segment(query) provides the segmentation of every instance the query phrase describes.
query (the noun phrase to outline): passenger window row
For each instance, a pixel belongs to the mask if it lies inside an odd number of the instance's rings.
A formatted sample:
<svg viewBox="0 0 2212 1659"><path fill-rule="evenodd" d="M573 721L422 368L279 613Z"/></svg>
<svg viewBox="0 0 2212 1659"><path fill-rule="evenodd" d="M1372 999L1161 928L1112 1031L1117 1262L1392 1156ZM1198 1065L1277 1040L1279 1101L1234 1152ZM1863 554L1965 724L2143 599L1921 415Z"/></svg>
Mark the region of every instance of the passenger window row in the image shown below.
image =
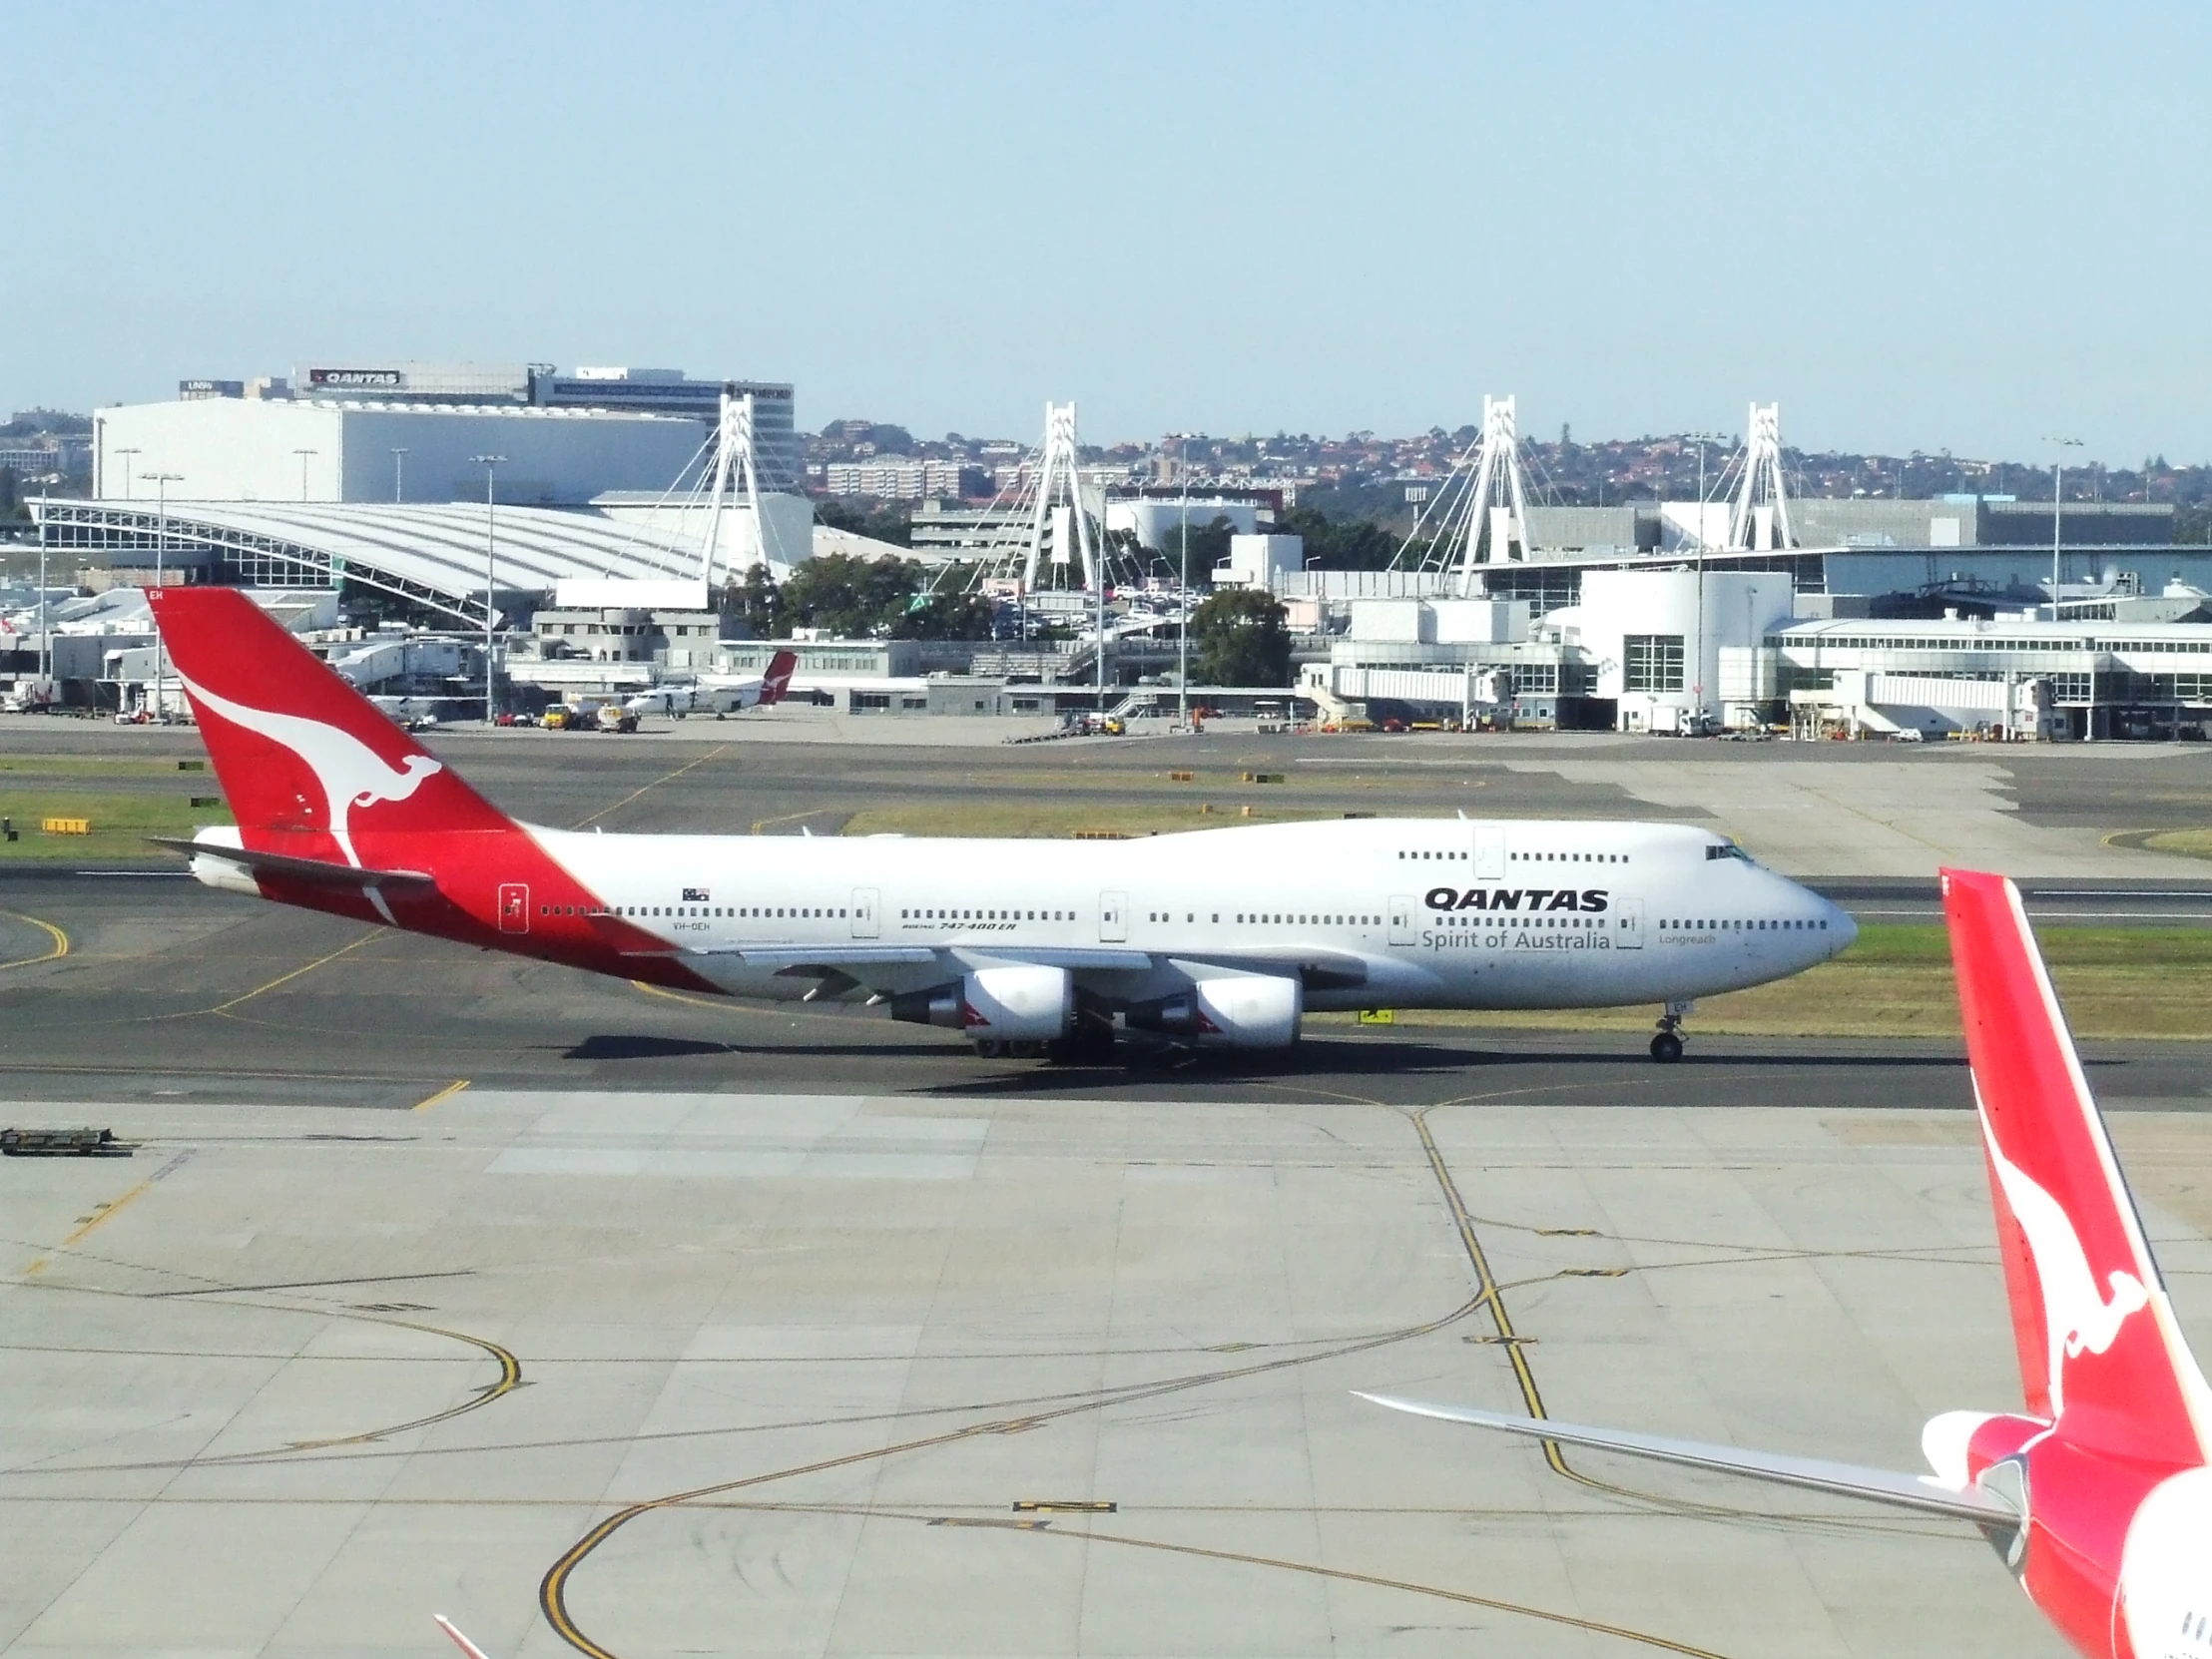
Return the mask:
<svg viewBox="0 0 2212 1659"><path fill-rule="evenodd" d="M1682 919L1663 919L1657 924L1662 928L1680 928L1708 930L1828 930L1828 920L1788 918Z"/></svg>
<svg viewBox="0 0 2212 1659"><path fill-rule="evenodd" d="M540 904L540 916L589 916L727 918L814 918L818 919L846 918L849 912L845 907L816 906L755 906L749 907L690 905L651 906L647 905L585 906Z"/></svg>
<svg viewBox="0 0 2212 1659"><path fill-rule="evenodd" d="M1466 927L1524 927L1535 928L1550 927L1599 928L1614 926L1625 929L1631 925L1627 916L1603 918L1571 915L1552 915L1529 916L1474 913L1459 913L1429 918L1431 925Z"/></svg>
<svg viewBox="0 0 2212 1659"><path fill-rule="evenodd" d="M1012 921L1071 921L1077 918L1073 910L1000 909L937 907L901 908L899 915L902 920L915 919L949 921L972 920Z"/></svg>

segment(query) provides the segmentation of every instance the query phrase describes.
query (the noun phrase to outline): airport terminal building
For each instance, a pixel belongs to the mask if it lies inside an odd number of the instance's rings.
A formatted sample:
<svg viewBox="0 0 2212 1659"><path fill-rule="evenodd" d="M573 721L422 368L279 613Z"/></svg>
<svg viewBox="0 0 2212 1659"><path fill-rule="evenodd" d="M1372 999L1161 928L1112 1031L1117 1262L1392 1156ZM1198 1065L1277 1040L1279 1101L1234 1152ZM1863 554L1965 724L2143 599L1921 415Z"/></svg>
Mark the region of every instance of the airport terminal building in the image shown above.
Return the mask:
<svg viewBox="0 0 2212 1659"><path fill-rule="evenodd" d="M93 418L91 499L51 496L30 502L43 547L97 578L200 580L263 587L353 586L466 626L481 627L488 604L508 617L528 615L567 581L715 582L764 560L781 571L811 556L812 505L789 487L802 470L789 383L692 379L674 370L401 362L302 366L288 379L183 381L176 400L99 409ZM750 397L756 497L726 497L718 513L706 497L725 396Z"/></svg>

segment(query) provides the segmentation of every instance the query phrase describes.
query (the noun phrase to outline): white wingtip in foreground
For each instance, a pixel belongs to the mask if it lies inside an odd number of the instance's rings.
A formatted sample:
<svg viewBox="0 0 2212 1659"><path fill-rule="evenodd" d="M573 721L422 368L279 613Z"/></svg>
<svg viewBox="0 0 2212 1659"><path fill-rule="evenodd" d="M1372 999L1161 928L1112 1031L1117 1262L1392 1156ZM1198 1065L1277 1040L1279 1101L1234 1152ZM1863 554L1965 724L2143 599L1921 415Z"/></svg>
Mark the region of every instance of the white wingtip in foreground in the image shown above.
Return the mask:
<svg viewBox="0 0 2212 1659"><path fill-rule="evenodd" d="M1925 1426L1923 1443L1934 1477L1371 1394L1361 1396L1414 1414L1799 1486L1968 1520L1982 1527L2039 1610L2088 1659L2161 1659L2212 1652L2212 1398L2183 1339L2013 885L1997 875L1945 870L1944 902L2025 1402L2020 1413L1944 1412Z"/></svg>
<svg viewBox="0 0 2212 1659"><path fill-rule="evenodd" d="M433 1615L435 1623L469 1659L489 1659L487 1655L442 1614Z"/></svg>

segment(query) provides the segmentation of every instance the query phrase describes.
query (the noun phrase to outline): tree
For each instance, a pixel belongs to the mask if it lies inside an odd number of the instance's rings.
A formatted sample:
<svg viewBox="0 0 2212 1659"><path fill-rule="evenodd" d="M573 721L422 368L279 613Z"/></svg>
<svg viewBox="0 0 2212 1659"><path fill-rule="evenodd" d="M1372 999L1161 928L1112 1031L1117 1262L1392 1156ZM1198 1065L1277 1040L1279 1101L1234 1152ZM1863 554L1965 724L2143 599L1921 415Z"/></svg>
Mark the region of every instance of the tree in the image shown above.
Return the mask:
<svg viewBox="0 0 2212 1659"><path fill-rule="evenodd" d="M992 638L996 612L994 604L982 595L957 589L948 582L940 582L937 592L913 594L904 613L891 624L890 633L893 638L927 640L984 640Z"/></svg>
<svg viewBox="0 0 2212 1659"><path fill-rule="evenodd" d="M1190 629L1196 652L1193 671L1195 683L1219 686L1282 686L1289 681L1291 648L1284 607L1263 589L1233 588L1216 592L1192 613Z"/></svg>
<svg viewBox="0 0 2212 1659"><path fill-rule="evenodd" d="M854 555L832 554L811 559L799 567L781 589L782 624L828 629L841 638L887 637L922 584L922 569L912 561L887 557L874 560Z"/></svg>
<svg viewBox="0 0 2212 1659"><path fill-rule="evenodd" d="M1399 538L1385 525L1367 518L1333 520L1314 508L1303 506L1285 513L1281 530L1304 537L1306 555L1316 568L1346 570L1380 570L1388 568L1399 547Z"/></svg>
<svg viewBox="0 0 2212 1659"><path fill-rule="evenodd" d="M725 582L721 608L724 615L742 618L755 639L779 638L783 607L781 592L765 564L755 564L749 568L742 580L733 578Z"/></svg>
<svg viewBox="0 0 2212 1659"><path fill-rule="evenodd" d="M1209 582L1216 566L1228 560L1234 527L1226 516L1217 516L1204 526L1192 524L1189 531L1188 566L1194 586L1202 586ZM1171 568L1179 572L1183 563L1182 530L1179 524L1176 531L1166 539L1168 544L1163 550L1163 556Z"/></svg>

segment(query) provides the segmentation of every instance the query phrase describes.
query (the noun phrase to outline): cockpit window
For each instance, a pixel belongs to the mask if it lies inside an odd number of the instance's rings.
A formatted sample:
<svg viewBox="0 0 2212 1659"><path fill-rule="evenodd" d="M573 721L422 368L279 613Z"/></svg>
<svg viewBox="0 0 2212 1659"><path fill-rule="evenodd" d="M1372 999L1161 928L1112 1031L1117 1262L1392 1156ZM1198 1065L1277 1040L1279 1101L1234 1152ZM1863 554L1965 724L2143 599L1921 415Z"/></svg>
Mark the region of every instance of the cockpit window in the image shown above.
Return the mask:
<svg viewBox="0 0 2212 1659"><path fill-rule="evenodd" d="M1740 846L1732 842L1707 844L1705 854L1708 861L1732 858L1749 863L1755 863L1750 854Z"/></svg>

